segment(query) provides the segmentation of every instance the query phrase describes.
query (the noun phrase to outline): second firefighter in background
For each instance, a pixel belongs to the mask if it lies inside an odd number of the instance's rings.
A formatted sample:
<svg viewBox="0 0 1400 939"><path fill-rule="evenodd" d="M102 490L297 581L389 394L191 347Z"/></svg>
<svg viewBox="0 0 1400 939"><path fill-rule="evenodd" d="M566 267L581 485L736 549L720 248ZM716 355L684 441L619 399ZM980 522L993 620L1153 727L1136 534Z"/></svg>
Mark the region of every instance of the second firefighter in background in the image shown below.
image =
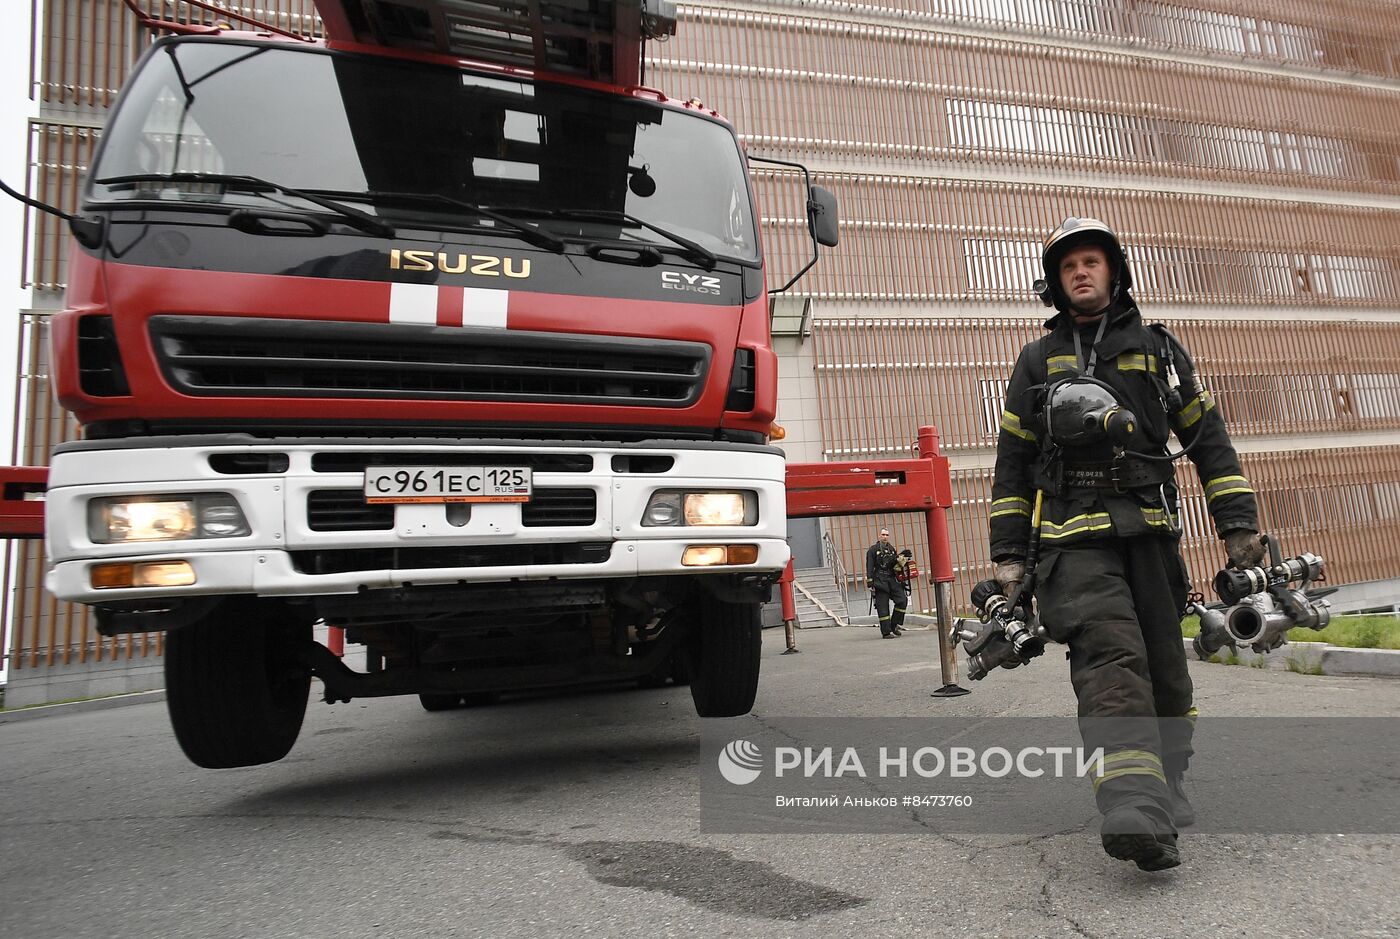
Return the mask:
<svg viewBox="0 0 1400 939"><path fill-rule="evenodd" d="M882 638L897 638L903 634L903 626L908 600L908 571L912 556L909 550L897 551L890 542L890 531L883 527L879 533L877 542L867 550L867 581L872 594Z"/></svg>

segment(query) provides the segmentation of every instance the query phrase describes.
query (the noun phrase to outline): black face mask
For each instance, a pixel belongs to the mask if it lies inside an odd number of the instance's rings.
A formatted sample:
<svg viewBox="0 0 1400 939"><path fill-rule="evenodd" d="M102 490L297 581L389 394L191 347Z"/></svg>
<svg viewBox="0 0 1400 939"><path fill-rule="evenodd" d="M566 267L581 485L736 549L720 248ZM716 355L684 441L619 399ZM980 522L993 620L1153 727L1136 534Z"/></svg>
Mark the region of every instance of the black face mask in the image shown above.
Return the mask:
<svg viewBox="0 0 1400 939"><path fill-rule="evenodd" d="M1096 379L1085 376L1076 376L1053 383L1046 392L1044 425L1053 443L1062 447L1082 447L1106 442L1125 447L1136 430L1136 417L1123 407L1112 388Z"/></svg>

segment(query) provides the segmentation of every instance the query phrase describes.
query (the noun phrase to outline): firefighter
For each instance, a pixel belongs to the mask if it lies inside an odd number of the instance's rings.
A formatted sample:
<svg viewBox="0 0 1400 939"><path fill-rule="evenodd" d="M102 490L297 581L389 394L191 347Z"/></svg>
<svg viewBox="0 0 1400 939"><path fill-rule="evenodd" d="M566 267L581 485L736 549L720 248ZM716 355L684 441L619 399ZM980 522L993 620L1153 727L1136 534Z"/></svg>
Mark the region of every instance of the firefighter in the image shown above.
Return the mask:
<svg viewBox="0 0 1400 939"><path fill-rule="evenodd" d="M889 529L883 528L879 530L878 541L867 550L867 578L879 619L879 625L882 638L897 638L902 636L908 596L906 589L897 576L901 557L889 541L890 535Z"/></svg>
<svg viewBox="0 0 1400 939"><path fill-rule="evenodd" d="M1180 864L1177 829L1195 820L1182 783L1190 755L1195 711L1179 623L1190 587L1180 549L1179 503L1168 445L1172 430L1195 465L1216 530L1233 564L1254 567L1263 557L1254 493L1245 477L1219 411L1181 344L1162 326L1145 326L1131 294L1132 274L1117 235L1097 218L1068 218L1046 239L1041 256L1045 277L1035 289L1056 312L1045 324L1048 332L1022 348L1012 373L999 429L989 534L996 578L1008 591L1023 579L1029 539L1040 537L1035 595L1041 620L1053 639L1066 643L1081 732L1087 749L1102 747L1106 756L1094 781L1105 852L1150 871ZM1031 531L1037 504L1039 529Z"/></svg>

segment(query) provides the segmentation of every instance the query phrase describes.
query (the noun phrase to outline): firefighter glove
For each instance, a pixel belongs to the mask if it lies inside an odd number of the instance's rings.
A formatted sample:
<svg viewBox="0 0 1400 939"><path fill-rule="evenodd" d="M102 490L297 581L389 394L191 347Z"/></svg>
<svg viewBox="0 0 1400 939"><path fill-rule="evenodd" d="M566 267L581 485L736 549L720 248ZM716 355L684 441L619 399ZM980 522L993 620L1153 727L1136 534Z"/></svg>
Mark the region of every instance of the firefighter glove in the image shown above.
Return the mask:
<svg viewBox="0 0 1400 939"><path fill-rule="evenodd" d="M1261 565L1265 557L1265 548L1257 532L1250 529L1235 529L1224 534L1223 538L1229 560L1238 568L1253 568Z"/></svg>
<svg viewBox="0 0 1400 939"><path fill-rule="evenodd" d="M1019 584L1025 575L1025 565L1023 560L1018 558L1011 558L995 563L994 574L995 580L1002 585L1004 591L1009 594L1013 587Z"/></svg>

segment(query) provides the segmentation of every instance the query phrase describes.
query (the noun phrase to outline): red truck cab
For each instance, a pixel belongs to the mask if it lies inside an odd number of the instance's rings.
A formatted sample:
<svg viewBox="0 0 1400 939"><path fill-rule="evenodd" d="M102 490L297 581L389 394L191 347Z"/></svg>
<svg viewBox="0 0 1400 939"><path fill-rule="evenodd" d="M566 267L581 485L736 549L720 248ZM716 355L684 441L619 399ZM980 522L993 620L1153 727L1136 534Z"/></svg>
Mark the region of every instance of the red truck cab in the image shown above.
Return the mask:
<svg viewBox="0 0 1400 939"><path fill-rule="evenodd" d="M447 37L482 35L438 16L387 15L388 4L326 3L328 43L217 29L157 40L125 86L91 169L70 269L67 308L53 317L52 370L60 401L81 421L85 437L55 450L47 495L48 588L58 597L94 605L105 632L168 630L167 687L173 725L188 756L201 766L238 766L280 759L296 740L312 675L322 679L328 701L414 692L433 710L507 690L669 675L689 682L701 715L739 715L752 707L758 679L759 605L787 562L782 453L766 441L775 410L776 361L769 342L763 258L745 157L732 128L714 112L633 85L568 73L567 64L638 62L640 34L658 28L656 12L638 4L607 6L617 40L606 50L566 29L530 49L559 72L461 58ZM354 673L310 637L318 621L341 627L369 649L369 670Z"/></svg>

